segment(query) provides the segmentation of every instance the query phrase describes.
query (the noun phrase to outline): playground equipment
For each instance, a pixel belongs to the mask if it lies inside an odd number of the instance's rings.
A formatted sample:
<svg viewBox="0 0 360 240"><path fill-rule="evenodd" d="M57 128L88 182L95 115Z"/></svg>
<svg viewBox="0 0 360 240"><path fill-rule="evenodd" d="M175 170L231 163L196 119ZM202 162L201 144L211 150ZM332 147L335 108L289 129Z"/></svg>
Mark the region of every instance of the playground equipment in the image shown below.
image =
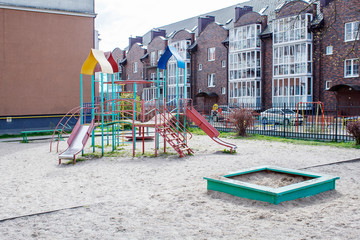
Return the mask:
<svg viewBox="0 0 360 240"><path fill-rule="evenodd" d="M104 142L112 146L113 152L119 144L124 142L125 125L131 125L131 136L126 137L132 140L133 146L133 156L135 156L136 144L137 140L142 140L143 152L144 153L145 139L155 138L155 157L159 148L159 140L161 136L164 140L164 153L168 143L182 158L194 152L187 144L188 136L193 136L186 128L186 116L194 122L217 143L229 148L231 152L235 149L235 145L224 142L218 138L219 132L202 117L194 108L191 99L186 99L185 79L182 80L184 84L184 93L180 92L179 68L183 70L185 78L186 74L185 64L174 47L168 46L158 63L157 81L133 80L120 80L117 65L110 52L105 54L98 50L92 49L81 70L81 106L70 110L59 123L54 132L59 131L61 136L62 130L57 129L67 123L71 117L78 117L78 121L67 142L69 147L59 155L59 165L62 159L72 159L75 164L76 155L82 152L89 138L91 137L93 150L95 153L95 129L99 128L101 132L101 154L104 155ZM176 61L176 95L167 96L167 79L166 75L167 63L172 56ZM137 85L152 83L157 85L157 97L148 101L139 100L136 95ZM91 102L83 102L83 75L91 75ZM100 91L100 97L95 97L95 83L99 83ZM163 81L159 77L160 69L165 72ZM155 134L151 137L148 133L150 128L154 129ZM100 80L95 80L95 72L99 72ZM132 91L125 91L125 87L132 86ZM160 84L165 88L160 96ZM50 143L50 152L53 147ZM105 85L107 90L104 95Z"/></svg>
<svg viewBox="0 0 360 240"><path fill-rule="evenodd" d="M332 176L291 169L283 168L272 166L262 166L248 169L245 169L214 178L203 177L207 182L207 189L227 193L239 197L268 202L276 205L284 201L288 201L314 195L326 191L335 189L335 181L340 178ZM278 186L271 182L267 183L270 185L260 185L261 183L265 183L264 179L268 178L269 180L271 175L285 176L289 178L294 178L301 179L289 185ZM255 181L251 182L252 175L256 174Z"/></svg>
<svg viewBox="0 0 360 240"><path fill-rule="evenodd" d="M297 103L297 112L296 114L298 119L298 116L300 111L305 121L305 116L306 116L306 120L311 123L315 123L315 129L318 129L319 125L320 125L322 132L326 124L326 120L324 114L324 105L323 103L319 101L320 102L301 102ZM306 109L308 113L306 114Z"/></svg>

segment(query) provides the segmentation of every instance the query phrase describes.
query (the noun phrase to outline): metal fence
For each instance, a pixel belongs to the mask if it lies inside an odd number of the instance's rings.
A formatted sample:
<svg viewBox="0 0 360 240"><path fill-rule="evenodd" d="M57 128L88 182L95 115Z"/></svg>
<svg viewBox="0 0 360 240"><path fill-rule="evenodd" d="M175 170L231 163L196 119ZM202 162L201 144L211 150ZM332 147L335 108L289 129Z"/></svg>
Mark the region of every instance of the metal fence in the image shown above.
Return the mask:
<svg viewBox="0 0 360 240"><path fill-rule="evenodd" d="M306 139L326 141L354 141L353 137L347 132L347 124L350 122L360 120L360 105L358 104L340 106L336 105L324 104L320 102L314 103L299 103L295 105L290 105L284 104L267 108L260 106L245 105L241 106L224 106L223 109L212 110L210 115L204 115L212 125L220 131L231 132L237 131L231 120L231 115L235 109L244 108L252 112L253 116L253 124L248 128L247 133L264 135L277 136L288 138Z"/></svg>

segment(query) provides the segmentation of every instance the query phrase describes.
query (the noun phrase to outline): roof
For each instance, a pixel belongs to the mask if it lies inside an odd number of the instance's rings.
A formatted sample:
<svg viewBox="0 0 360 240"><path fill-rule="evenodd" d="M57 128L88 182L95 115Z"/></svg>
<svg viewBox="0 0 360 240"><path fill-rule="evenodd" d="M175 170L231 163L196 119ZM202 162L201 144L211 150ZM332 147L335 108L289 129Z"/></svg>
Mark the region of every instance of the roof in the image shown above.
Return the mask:
<svg viewBox="0 0 360 240"><path fill-rule="evenodd" d="M340 84L333 86L329 89L326 91L331 91L335 92L341 89L342 88L350 88L356 91L360 91L360 87L359 85L351 84Z"/></svg>
<svg viewBox="0 0 360 240"><path fill-rule="evenodd" d="M189 51L193 52L197 51L197 41L195 41L186 49Z"/></svg>
<svg viewBox="0 0 360 240"><path fill-rule="evenodd" d="M148 52L140 58L140 60L144 60L144 59L148 58L149 53Z"/></svg>
<svg viewBox="0 0 360 240"><path fill-rule="evenodd" d="M81 70L81 74L92 75L94 74L94 71L97 64L99 64L101 69L101 72L106 73L112 74L113 72L113 68L103 52L99 50L93 49L92 48L89 54L89 55L83 64Z"/></svg>
<svg viewBox="0 0 360 240"><path fill-rule="evenodd" d="M180 69L181 68L185 69L185 63L184 61L178 53L175 47L169 46L167 46L164 52L158 62L158 68L162 69L166 69L166 67L167 63L170 58L170 57L174 56L174 57L177 61L177 65Z"/></svg>
<svg viewBox="0 0 360 240"><path fill-rule="evenodd" d="M218 94L217 94L214 92L202 92L198 93L194 96L197 97L205 97L214 98L219 97Z"/></svg>
<svg viewBox="0 0 360 240"><path fill-rule="evenodd" d="M227 28L232 28L234 23L235 22L230 20L235 18L235 7L252 6L254 11L259 13L262 9L264 15L268 15L268 21L275 17L274 12L275 7L279 5L284 0L251 0L234 5L224 8L210 12L202 14L186 19L177 22L155 28L163 29L166 30L167 35L169 36L173 33L183 29L190 29L194 31L196 37L199 35L197 26L198 24L198 17L210 15L215 17L215 21L219 24L223 25ZM143 36L143 44L148 45L151 40L151 30Z"/></svg>

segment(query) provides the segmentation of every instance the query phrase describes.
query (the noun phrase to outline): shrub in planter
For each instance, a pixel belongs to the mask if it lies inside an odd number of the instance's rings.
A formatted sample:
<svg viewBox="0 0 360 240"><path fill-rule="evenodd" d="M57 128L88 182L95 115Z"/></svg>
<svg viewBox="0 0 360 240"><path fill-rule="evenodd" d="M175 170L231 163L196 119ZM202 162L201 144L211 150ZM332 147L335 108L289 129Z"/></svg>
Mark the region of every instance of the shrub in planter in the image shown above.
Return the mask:
<svg viewBox="0 0 360 240"><path fill-rule="evenodd" d="M246 136L246 131L249 127L253 125L254 121L254 117L253 119L254 114L252 110L244 108L240 109L237 109L233 110L229 117L229 120L235 125L236 131L238 136Z"/></svg>
<svg viewBox="0 0 360 240"><path fill-rule="evenodd" d="M360 145L360 120L352 122L350 122L346 125L347 129L348 133L352 135L355 139L355 143L356 145Z"/></svg>

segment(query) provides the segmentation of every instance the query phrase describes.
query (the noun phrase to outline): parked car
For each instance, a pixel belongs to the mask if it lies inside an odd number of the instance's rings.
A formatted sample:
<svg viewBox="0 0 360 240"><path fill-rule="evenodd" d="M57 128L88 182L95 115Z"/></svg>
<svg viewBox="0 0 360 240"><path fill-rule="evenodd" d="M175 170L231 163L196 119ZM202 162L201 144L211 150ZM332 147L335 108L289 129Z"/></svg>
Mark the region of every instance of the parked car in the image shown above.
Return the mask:
<svg viewBox="0 0 360 240"><path fill-rule="evenodd" d="M212 110L211 113L211 115L213 119L213 121L217 122L218 121L223 121L225 119L229 118L230 114L233 112L231 108L226 105L219 105L217 110L216 111Z"/></svg>
<svg viewBox="0 0 360 240"><path fill-rule="evenodd" d="M302 125L303 121L303 117L301 114L297 114L297 113L290 109L272 108L270 108L260 113L260 118L262 122L266 124L271 123L278 124L291 125L289 124L296 125Z"/></svg>
<svg viewBox="0 0 360 240"><path fill-rule="evenodd" d="M344 118L344 124L346 127L348 123L353 122L360 121L360 116L351 116L353 117L348 117Z"/></svg>

